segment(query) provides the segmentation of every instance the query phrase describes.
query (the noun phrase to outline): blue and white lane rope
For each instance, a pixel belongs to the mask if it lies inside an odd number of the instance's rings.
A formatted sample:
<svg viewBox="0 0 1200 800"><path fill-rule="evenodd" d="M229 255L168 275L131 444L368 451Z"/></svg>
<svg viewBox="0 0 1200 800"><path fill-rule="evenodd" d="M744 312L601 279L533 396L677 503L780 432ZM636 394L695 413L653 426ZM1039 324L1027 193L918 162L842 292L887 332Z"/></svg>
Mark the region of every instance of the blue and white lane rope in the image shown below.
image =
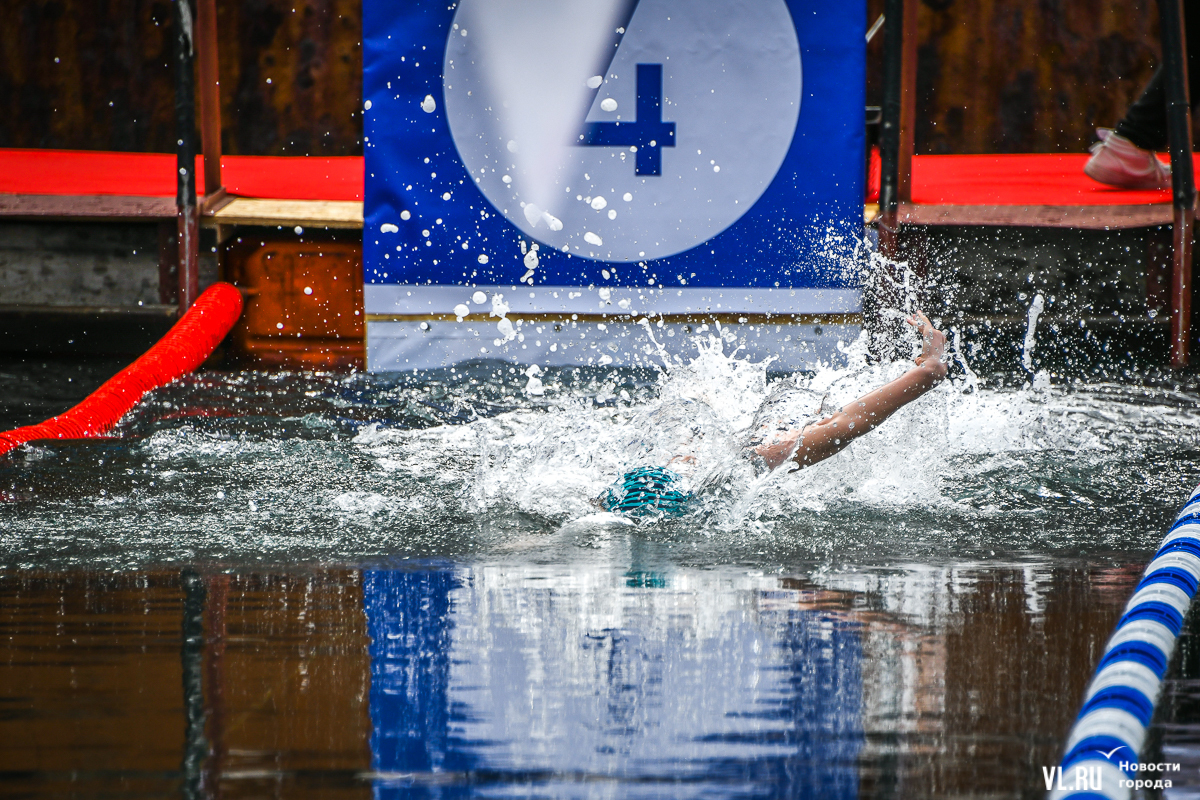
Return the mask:
<svg viewBox="0 0 1200 800"><path fill-rule="evenodd" d="M1181 511L1144 574L1106 646L1105 652L1087 689L1080 714L1070 732L1056 785L1049 795L1052 800L1091 799L1123 800L1131 796L1133 780L1158 779L1171 776L1136 769L1150 722L1175 645L1200 580L1200 488L1196 489Z"/></svg>

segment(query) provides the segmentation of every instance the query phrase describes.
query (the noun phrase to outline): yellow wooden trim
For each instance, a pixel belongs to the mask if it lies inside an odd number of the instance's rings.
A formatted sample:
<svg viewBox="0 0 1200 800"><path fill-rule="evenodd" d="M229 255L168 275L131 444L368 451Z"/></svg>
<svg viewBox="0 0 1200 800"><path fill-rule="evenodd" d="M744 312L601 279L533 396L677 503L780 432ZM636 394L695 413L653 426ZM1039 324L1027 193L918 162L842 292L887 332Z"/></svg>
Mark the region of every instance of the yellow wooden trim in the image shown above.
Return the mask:
<svg viewBox="0 0 1200 800"><path fill-rule="evenodd" d="M203 216L203 221L206 226L246 225L269 226L358 229L363 228L363 202L356 201L284 200L237 197L210 215Z"/></svg>

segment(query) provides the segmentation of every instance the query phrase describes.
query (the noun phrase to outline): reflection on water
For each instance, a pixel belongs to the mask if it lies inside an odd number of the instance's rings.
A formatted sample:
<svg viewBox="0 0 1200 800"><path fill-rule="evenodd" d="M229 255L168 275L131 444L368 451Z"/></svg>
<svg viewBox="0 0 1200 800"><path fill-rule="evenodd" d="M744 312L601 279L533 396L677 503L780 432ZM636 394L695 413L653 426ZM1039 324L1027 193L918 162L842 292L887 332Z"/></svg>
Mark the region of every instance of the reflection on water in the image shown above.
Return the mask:
<svg viewBox="0 0 1200 800"><path fill-rule="evenodd" d="M324 796L361 793L353 777L367 766L365 739L369 669L359 577L350 571L291 575L205 575L190 589L179 573L152 572L120 575L77 573L30 575L3 574L0 583L0 771L7 795L160 797L190 790L191 796L240 796L279 792ZM201 635L191 646L183 637L187 627L199 627ZM188 709L196 705L200 724L189 728ZM200 756L184 768L186 753Z"/></svg>
<svg viewBox="0 0 1200 800"><path fill-rule="evenodd" d="M858 796L857 756L862 747L862 644L855 623L838 615L799 607L795 592L769 588L779 583L704 573L677 576L599 571L576 576L550 570L517 570L487 567L460 571L368 573L364 586L372 640L372 710L375 763L393 795L456 772L473 783L537 784L545 796L586 796L598 792L595 783L621 784L620 796L658 796L671 783L671 796Z"/></svg>
<svg viewBox="0 0 1200 800"><path fill-rule="evenodd" d="M417 797L481 796L784 797L1038 796L1041 765L1054 763L1091 668L1136 578L1136 564L1043 563L896 568L863 573L762 575L755 571L671 565L664 550L633 549L610 561L566 565L479 561L414 564L334 571L2 575L0 591L0 774L16 794L230 797L263 795Z"/></svg>

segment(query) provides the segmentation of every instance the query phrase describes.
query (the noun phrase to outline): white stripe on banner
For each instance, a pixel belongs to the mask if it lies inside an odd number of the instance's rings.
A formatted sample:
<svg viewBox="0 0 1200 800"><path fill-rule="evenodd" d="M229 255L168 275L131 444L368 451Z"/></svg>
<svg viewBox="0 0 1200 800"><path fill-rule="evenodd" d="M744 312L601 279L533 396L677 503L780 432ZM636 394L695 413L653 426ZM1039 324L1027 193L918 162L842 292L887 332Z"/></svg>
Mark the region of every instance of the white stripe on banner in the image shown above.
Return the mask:
<svg viewBox="0 0 1200 800"><path fill-rule="evenodd" d="M719 334L715 328L701 334L707 326L674 322L647 327L630 321L541 323L522 324L519 316L515 339L498 338L497 320L381 321L368 320L367 365L371 372L400 371L446 367L472 359L500 359L514 363L547 366L583 366L600 365L660 367L664 355L687 363L698 355L697 340L710 342ZM844 363L843 343L855 340L860 330L857 325L775 323L725 326L724 352L756 363L772 359L771 370L783 372L815 368L818 364Z"/></svg>
<svg viewBox="0 0 1200 800"><path fill-rule="evenodd" d="M410 316L440 314L452 315L457 304L465 304L474 313L490 313L494 296L500 295L510 314L645 314L651 312L671 315L694 314L769 314L773 316L800 314L834 314L857 313L861 310L861 291L854 289L639 287L525 286L369 285L364 286L365 312L369 315ZM474 304L472 299L478 291L486 296L483 304Z"/></svg>

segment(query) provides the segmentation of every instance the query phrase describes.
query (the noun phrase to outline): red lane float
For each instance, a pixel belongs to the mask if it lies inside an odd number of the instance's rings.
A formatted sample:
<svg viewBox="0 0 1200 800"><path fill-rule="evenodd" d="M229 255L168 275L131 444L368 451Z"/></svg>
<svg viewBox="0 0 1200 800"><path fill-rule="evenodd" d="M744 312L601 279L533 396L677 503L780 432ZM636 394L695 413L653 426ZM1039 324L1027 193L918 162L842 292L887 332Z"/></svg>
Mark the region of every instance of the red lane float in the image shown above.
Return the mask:
<svg viewBox="0 0 1200 800"><path fill-rule="evenodd" d="M208 288L167 334L148 351L73 408L38 425L27 426L0 433L0 455L32 440L45 439L72 439L98 437L110 430L146 393L193 371L207 359L237 321L242 311L242 299L239 291L229 283L216 283Z"/></svg>

